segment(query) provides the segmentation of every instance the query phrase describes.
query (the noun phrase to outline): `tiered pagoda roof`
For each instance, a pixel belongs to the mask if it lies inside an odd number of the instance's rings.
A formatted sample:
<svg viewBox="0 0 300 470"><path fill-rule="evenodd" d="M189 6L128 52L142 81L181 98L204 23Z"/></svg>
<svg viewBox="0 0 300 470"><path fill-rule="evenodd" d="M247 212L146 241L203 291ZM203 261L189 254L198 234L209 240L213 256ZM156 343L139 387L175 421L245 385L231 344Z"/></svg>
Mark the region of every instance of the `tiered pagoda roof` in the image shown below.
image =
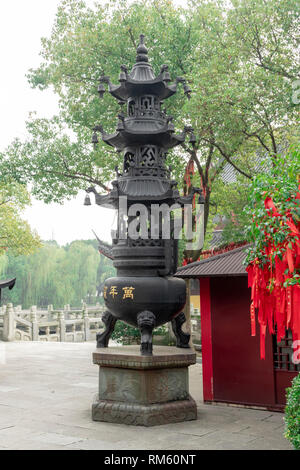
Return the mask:
<svg viewBox="0 0 300 470"><path fill-rule="evenodd" d="M181 198L175 183L170 177L170 168L166 168L166 159L167 151L184 142L187 134L192 132L191 128L185 127L182 133L175 135L171 116L167 116L166 111L161 109L162 101L176 93L177 84L181 82L188 97L191 91L183 78L177 77L174 83L170 84L171 79L166 64L161 67L160 73L156 77L148 59L148 51L144 43L144 36L141 34L137 52L136 62L130 72L122 64L119 81L120 85L113 85L108 76L102 76L98 90L101 98L105 90L104 83L108 84L108 91L114 98L118 99L121 105L127 103L127 113L120 112L116 132L109 134L100 126L94 127L93 143L97 145L98 141L97 131L101 133L102 140L109 145L124 153L123 173L117 172L117 179L112 182L113 188L111 192L104 196L98 195L94 188L89 188L87 192L94 192L96 196L96 203L100 205L116 206L119 196L127 196L130 201L164 201L171 204L177 201L181 204L188 203L193 197L192 193L186 198ZM191 134L190 142L194 141Z"/></svg>
<svg viewBox="0 0 300 470"><path fill-rule="evenodd" d="M182 79L177 79L174 83L169 85L170 79L167 66L163 65L157 78L148 60L148 51L144 43L144 35L140 35L140 43L137 49L136 63L129 74L125 66L121 66L120 80L120 85L115 85L111 83L108 77L102 77L101 82L107 82L109 86L109 93L120 101L127 101L130 97L143 94L148 93L158 96L162 101L176 93L177 85L178 81L182 81Z"/></svg>
<svg viewBox="0 0 300 470"><path fill-rule="evenodd" d="M158 122L154 120L143 120L139 121L137 120L131 121L124 119L124 130L118 131L112 134L108 134L102 131L102 140L109 145L115 148L119 151L128 146L138 144L142 145L151 142L151 144L158 145L166 149L170 149L185 142L186 132L176 135L169 131L167 123L161 126L160 127Z"/></svg>
<svg viewBox="0 0 300 470"><path fill-rule="evenodd" d="M185 139L187 131L185 130L179 135L174 135L174 127L172 123L172 117L168 117L165 112L161 111L161 107L162 101L176 93L178 81L184 84L185 95L189 96L190 90L186 84L184 79L177 77L175 83L169 85L170 79L167 65L162 66L159 75L155 77L153 70L148 61L148 51L144 43L144 36L140 35L140 43L137 49L137 61L129 74L125 65L121 66L120 80L120 85L114 85L107 76L101 77L98 90L101 97L105 90L103 83L107 83L109 92L114 97L122 104L128 101L128 114L127 118L122 112L119 116L119 121L116 132L111 134L106 133L101 126L96 126L95 130L101 132L102 140L109 145L114 147L119 151L130 145L150 143L154 145L158 145L167 150L183 143Z"/></svg>

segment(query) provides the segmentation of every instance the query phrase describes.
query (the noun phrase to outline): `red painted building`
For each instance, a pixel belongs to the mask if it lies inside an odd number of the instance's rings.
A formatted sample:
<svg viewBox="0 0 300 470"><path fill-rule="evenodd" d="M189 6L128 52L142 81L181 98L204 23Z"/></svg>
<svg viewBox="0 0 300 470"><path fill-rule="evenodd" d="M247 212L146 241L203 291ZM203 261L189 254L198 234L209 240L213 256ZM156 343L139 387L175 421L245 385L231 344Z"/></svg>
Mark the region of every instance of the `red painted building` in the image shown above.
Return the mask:
<svg viewBox="0 0 300 470"><path fill-rule="evenodd" d="M259 335L251 337L250 318L250 291L248 287L247 276L243 263L247 246L243 246L188 265L177 270L177 277L199 279L200 285L200 303L202 346L203 380L203 394L205 402L221 402L266 408L272 410L282 410L285 404L285 389L291 384L291 380L298 374L300 367L292 362L292 341L288 332L284 341L277 345L275 336L266 335L266 357L264 361L260 359Z"/></svg>

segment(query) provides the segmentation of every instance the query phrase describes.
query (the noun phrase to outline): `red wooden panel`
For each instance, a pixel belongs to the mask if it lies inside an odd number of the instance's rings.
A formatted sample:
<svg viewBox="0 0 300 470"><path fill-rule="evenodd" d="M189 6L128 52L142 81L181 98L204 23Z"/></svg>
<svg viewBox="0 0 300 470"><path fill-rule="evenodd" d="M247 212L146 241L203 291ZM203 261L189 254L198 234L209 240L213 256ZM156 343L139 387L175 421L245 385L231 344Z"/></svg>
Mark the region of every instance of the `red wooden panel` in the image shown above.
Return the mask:
<svg viewBox="0 0 300 470"><path fill-rule="evenodd" d="M201 333L202 355L203 381L203 395L204 401L211 401L214 399L213 392L213 374L212 351L211 322L211 315L210 292L210 278L200 278L200 300L201 322Z"/></svg>
<svg viewBox="0 0 300 470"><path fill-rule="evenodd" d="M214 400L251 405L270 406L275 406L275 390L273 364L272 342L270 334L266 338L266 360L260 360L259 339L259 334L255 337L251 336L249 307L250 303L250 290L247 286L247 276L243 277L218 277L210 279L212 327L212 355L214 382Z"/></svg>
<svg viewBox="0 0 300 470"><path fill-rule="evenodd" d="M290 387L293 379L297 374L298 376L298 372L294 372L282 370L275 370L275 374L276 394L276 402L280 405L285 406L286 402L286 388Z"/></svg>

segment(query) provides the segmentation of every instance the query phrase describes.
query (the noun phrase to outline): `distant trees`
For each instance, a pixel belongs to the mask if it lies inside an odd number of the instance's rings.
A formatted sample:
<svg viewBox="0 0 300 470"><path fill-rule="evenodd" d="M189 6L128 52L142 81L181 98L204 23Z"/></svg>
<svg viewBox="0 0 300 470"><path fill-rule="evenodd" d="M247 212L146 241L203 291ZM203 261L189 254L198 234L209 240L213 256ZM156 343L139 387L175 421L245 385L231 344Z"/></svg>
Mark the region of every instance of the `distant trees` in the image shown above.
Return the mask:
<svg viewBox="0 0 300 470"><path fill-rule="evenodd" d="M3 293L3 301L11 301L15 304L20 304L26 308L32 305L36 305L44 307L52 303L55 308L68 304L72 306L79 306L82 300L90 304L102 300L100 296L102 284L105 279L114 274L114 269L110 260L99 254L96 241L91 240L87 241L75 241L61 248L56 242L46 242L33 254L29 256L14 256L10 251L0 258L0 271L4 277L17 277L17 281L13 291Z"/></svg>

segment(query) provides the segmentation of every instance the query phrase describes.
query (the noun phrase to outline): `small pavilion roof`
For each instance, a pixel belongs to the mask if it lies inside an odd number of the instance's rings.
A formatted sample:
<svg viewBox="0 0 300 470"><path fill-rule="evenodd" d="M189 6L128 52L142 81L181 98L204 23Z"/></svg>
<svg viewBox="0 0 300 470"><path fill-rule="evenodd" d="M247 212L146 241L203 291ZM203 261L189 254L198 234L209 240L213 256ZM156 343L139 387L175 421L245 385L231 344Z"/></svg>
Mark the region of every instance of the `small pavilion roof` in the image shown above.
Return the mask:
<svg viewBox="0 0 300 470"><path fill-rule="evenodd" d="M184 142L185 138L185 132L176 135L167 130L167 125L160 129L155 128L155 120L144 122L142 120L136 124L140 124L140 127L137 126L130 128L127 124L124 130L116 132L112 134L108 134L102 131L102 140L107 144L121 150L128 146L132 145L138 142L142 145L149 143L149 138L151 138L151 144L155 144L163 146L166 149L172 148Z"/></svg>
<svg viewBox="0 0 300 470"><path fill-rule="evenodd" d="M125 71L126 79L119 84L121 85L115 85L109 82L109 90L110 94L119 100L124 101L133 96L140 95L147 93L153 94L159 96L161 100L163 100L175 94L177 87L177 83L168 85L168 81L165 81L163 72L168 70L167 66L163 65L158 76L156 78L148 59L148 51L144 43L144 35L140 35L140 42L137 48L137 53L136 62L129 74L125 66L120 67Z"/></svg>
<svg viewBox="0 0 300 470"><path fill-rule="evenodd" d="M13 288L15 284L16 278L12 278L14 279L9 279L1 281L0 282L0 291L3 288L9 287L7 288L11 289Z"/></svg>

